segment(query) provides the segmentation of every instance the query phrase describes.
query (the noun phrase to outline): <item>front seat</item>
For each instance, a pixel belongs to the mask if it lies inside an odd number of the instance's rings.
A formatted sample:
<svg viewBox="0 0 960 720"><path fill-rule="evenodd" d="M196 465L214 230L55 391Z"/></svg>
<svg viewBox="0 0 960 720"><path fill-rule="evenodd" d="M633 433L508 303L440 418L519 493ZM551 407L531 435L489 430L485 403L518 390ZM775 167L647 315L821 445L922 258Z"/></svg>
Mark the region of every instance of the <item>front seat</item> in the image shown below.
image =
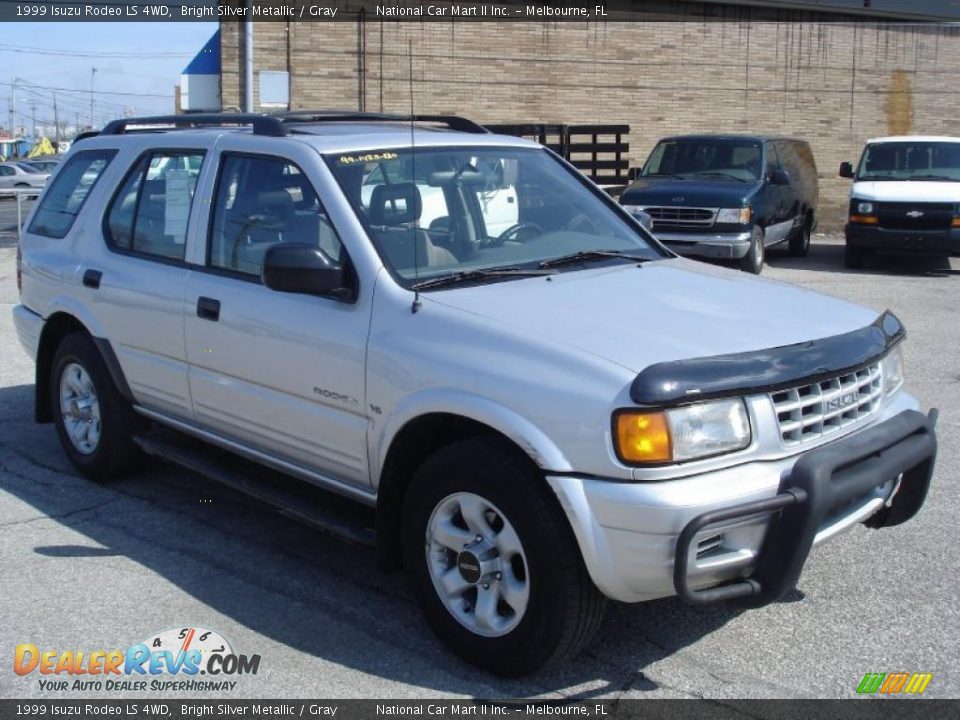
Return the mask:
<svg viewBox="0 0 960 720"><path fill-rule="evenodd" d="M419 189L412 183L392 183L375 187L372 192L368 214L368 220L391 263L397 270L411 270L418 266L431 267L458 264L458 258L447 249L435 246L426 231L416 227L422 212L422 201Z"/></svg>

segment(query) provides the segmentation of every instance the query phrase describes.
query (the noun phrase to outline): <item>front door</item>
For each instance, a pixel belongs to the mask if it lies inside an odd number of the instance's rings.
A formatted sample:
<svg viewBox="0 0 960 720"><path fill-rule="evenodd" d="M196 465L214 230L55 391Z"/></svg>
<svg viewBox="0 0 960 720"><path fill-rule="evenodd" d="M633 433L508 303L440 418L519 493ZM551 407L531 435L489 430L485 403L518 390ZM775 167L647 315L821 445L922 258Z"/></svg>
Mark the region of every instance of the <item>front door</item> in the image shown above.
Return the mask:
<svg viewBox="0 0 960 720"><path fill-rule="evenodd" d="M291 242L316 244L341 264L350 262L306 170L320 159L306 146L283 157L224 151L219 155L216 185L209 214L209 238L204 270L192 272L187 284L185 332L194 420L205 428L263 452L350 485L369 487L365 434L364 357L370 314L369 302L275 292L261 285L260 273L266 249L275 244Z"/></svg>

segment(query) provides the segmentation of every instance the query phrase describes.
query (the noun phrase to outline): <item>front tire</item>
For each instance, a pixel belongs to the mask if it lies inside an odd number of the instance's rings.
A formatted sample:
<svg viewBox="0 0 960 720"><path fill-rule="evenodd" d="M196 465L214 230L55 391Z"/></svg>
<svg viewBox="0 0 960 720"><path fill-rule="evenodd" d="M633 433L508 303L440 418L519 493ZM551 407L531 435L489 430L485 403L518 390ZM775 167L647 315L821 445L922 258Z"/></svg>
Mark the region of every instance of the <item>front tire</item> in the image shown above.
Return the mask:
<svg viewBox="0 0 960 720"><path fill-rule="evenodd" d="M749 249L746 255L740 259L739 264L740 269L746 272L759 275L762 271L764 264L765 253L764 236L764 232L762 228L758 227L754 227L751 236Z"/></svg>
<svg viewBox="0 0 960 720"><path fill-rule="evenodd" d="M112 480L129 470L141 455L133 440L133 435L147 424L130 406L117 390L95 345L87 334L78 332L68 335L62 339L55 352L50 380L50 395L56 428L64 451L73 465L84 475L98 481Z"/></svg>
<svg viewBox="0 0 960 720"><path fill-rule="evenodd" d="M855 269L861 269L865 266L866 252L863 248L846 243L845 248L844 260L846 268Z"/></svg>
<svg viewBox="0 0 960 720"><path fill-rule="evenodd" d="M517 677L559 664L575 655L590 641L602 622L606 601L590 579L565 516L538 471L520 451L499 438L477 437L456 442L439 450L416 471L404 503L403 542L404 558L418 602L434 632L460 657L498 676Z"/></svg>

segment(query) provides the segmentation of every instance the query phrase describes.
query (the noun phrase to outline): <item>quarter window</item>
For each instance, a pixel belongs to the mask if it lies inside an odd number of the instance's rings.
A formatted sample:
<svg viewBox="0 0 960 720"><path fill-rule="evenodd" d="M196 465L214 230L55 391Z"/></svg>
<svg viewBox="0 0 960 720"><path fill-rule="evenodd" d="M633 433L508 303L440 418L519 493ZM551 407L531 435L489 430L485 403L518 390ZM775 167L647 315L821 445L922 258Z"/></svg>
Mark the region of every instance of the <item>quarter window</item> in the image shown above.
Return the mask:
<svg viewBox="0 0 960 720"><path fill-rule="evenodd" d="M116 249L177 260L183 260L185 256L187 226L197 179L204 154L199 152L156 152L142 157L128 175L108 212L106 226L107 238L110 246Z"/></svg>
<svg viewBox="0 0 960 720"><path fill-rule="evenodd" d="M106 167L116 154L116 150L103 149L76 152L64 165L56 175L39 204L27 232L54 238L63 238L68 233L88 196L99 180Z"/></svg>
<svg viewBox="0 0 960 720"><path fill-rule="evenodd" d="M342 246L316 193L304 173L295 164L275 158L232 155L224 155L221 165L211 227L209 266L259 277L266 252L271 246L280 243L304 243L319 246L334 262L340 262Z"/></svg>

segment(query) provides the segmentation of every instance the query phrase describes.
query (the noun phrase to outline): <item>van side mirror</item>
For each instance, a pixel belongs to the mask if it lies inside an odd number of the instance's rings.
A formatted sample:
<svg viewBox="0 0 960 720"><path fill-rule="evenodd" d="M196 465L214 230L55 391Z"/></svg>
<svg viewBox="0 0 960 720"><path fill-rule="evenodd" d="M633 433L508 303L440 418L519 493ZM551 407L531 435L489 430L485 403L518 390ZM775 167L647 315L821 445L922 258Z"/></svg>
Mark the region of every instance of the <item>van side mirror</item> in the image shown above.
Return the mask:
<svg viewBox="0 0 960 720"><path fill-rule="evenodd" d="M634 168L629 168L627 176L628 182L631 183L635 182L638 178L640 176L641 168L633 167Z"/></svg>
<svg viewBox="0 0 960 720"><path fill-rule="evenodd" d="M772 185L785 186L790 184L791 180L790 176L787 171L780 169L776 169L770 175L770 181Z"/></svg>
<svg viewBox="0 0 960 720"><path fill-rule="evenodd" d="M851 162L841 162L838 173L839 177L844 178L853 178L854 174L853 167Z"/></svg>
<svg viewBox="0 0 960 720"><path fill-rule="evenodd" d="M278 292L297 293L322 296L332 296L344 299L350 296L351 292L346 283L343 268L333 260L317 246L304 243L279 243L267 249L262 266L261 277L263 284L267 287Z"/></svg>

